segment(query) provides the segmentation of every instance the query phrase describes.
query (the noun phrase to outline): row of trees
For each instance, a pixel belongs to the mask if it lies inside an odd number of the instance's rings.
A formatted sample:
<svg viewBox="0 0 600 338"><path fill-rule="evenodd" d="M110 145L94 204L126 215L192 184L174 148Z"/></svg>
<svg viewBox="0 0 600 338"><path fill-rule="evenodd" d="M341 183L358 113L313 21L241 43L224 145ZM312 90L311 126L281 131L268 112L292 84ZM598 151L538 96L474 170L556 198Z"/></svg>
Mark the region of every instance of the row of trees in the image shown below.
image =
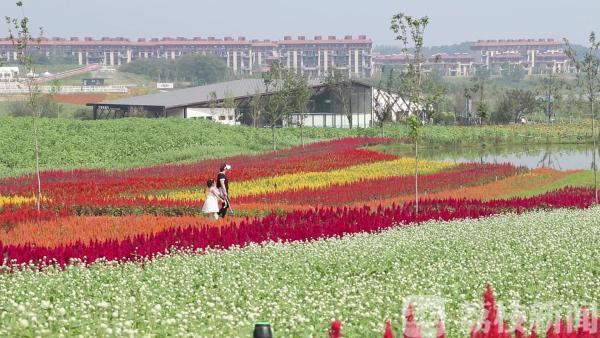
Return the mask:
<svg viewBox="0 0 600 338"><path fill-rule="evenodd" d="M274 63L271 67L269 71L263 74L263 83L265 88L264 95L257 91L250 101L251 117L255 127L261 118L271 130L272 134L273 150L277 150L275 132L278 125L282 125L286 123L295 122L299 125L301 132L301 143L304 147L304 121L312 103L311 98L314 93L313 87L309 86L307 78L294 72L281 67L278 63ZM293 122L292 117L293 113L297 116L297 120Z"/></svg>

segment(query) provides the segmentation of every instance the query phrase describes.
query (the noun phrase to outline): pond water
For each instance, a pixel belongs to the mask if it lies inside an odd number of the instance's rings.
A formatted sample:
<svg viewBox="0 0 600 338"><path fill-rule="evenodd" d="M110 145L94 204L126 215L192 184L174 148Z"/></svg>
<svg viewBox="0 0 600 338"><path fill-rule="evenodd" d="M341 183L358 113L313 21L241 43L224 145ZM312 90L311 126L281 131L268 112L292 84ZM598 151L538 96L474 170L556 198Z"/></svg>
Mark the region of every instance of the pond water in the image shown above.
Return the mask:
<svg viewBox="0 0 600 338"><path fill-rule="evenodd" d="M449 161L457 163L464 162L493 163L511 163L517 166L524 166L532 169L545 167L560 170L573 170L577 169L592 170L593 147L589 145L573 145L526 145L466 147L458 146L419 149L420 158L442 161ZM398 144L384 145L373 148L381 152L392 153L409 156L414 156L412 149L406 145ZM596 165L600 165L600 153L596 152Z"/></svg>

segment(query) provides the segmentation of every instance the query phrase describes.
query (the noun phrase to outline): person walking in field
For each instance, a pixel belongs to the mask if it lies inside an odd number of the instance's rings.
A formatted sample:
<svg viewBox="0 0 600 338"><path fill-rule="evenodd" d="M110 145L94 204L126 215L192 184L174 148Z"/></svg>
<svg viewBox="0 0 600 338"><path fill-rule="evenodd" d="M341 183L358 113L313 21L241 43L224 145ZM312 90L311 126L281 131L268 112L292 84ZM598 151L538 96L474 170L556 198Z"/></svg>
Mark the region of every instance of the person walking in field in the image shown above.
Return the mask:
<svg viewBox="0 0 600 338"><path fill-rule="evenodd" d="M216 186L214 179L210 179L207 181L208 193L206 199L202 208L202 212L206 214L210 214L215 220L219 220L219 201L224 202L221 196L220 192Z"/></svg>
<svg viewBox="0 0 600 338"><path fill-rule="evenodd" d="M229 188L228 179L226 173L231 169L231 165L227 164L223 164L220 168L220 170L217 176L217 181L216 185L220 192L221 196L220 196L223 201L221 208L218 213L221 218L225 218L227 211L230 207L229 192Z"/></svg>

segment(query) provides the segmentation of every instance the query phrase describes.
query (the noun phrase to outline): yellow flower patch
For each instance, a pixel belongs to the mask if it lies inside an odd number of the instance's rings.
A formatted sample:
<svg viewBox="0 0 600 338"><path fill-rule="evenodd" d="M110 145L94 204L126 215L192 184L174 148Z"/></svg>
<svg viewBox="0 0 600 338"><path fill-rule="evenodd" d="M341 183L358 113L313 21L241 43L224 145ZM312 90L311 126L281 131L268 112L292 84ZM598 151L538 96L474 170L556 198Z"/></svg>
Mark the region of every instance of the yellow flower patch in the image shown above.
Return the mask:
<svg viewBox="0 0 600 338"><path fill-rule="evenodd" d="M314 172L291 174L246 181L230 183L231 197L236 197L271 193L304 188L324 188L333 185L340 185L365 180L377 179L385 177L413 175L415 167L415 158L402 158L400 159L359 165L327 172ZM431 173L454 167L453 163L419 160L419 173ZM180 191L159 197L159 199L192 200L204 199L205 192Z"/></svg>
<svg viewBox="0 0 600 338"><path fill-rule="evenodd" d="M28 197L18 196L0 196L0 207L10 204L22 204L35 203L36 200L35 196Z"/></svg>

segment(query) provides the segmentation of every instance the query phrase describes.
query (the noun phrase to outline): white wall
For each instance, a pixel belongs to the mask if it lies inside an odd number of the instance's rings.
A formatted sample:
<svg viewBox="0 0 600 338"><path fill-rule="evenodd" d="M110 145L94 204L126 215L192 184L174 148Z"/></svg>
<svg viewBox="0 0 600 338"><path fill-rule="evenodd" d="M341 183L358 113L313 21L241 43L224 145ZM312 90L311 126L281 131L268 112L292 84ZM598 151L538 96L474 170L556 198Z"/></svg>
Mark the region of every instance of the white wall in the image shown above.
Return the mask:
<svg viewBox="0 0 600 338"><path fill-rule="evenodd" d="M19 73L19 68L17 67L0 67L0 81L16 81L18 77Z"/></svg>
<svg viewBox="0 0 600 338"><path fill-rule="evenodd" d="M410 105L410 101L399 98L398 99L398 95L389 93L383 90L378 89L373 86L373 104L374 110L378 103L380 107L384 107L388 102L391 103L397 100L392 111L392 118L394 122L398 112L406 112L408 109L407 104ZM410 107L413 109L414 111L414 107Z"/></svg>
<svg viewBox="0 0 600 338"><path fill-rule="evenodd" d="M235 114L235 109L229 108L187 108L187 118L198 118L209 119L214 121L220 123L228 125L236 125ZM183 112L181 116L183 118Z"/></svg>
<svg viewBox="0 0 600 338"><path fill-rule="evenodd" d="M346 115L321 113L315 113L313 114L307 114L307 115L304 121L304 126L311 127L324 127L347 128L350 126ZM355 113L353 116L352 128L357 128L370 127L372 122L370 113ZM297 125L299 118L297 115L293 115L292 118L293 125Z"/></svg>

